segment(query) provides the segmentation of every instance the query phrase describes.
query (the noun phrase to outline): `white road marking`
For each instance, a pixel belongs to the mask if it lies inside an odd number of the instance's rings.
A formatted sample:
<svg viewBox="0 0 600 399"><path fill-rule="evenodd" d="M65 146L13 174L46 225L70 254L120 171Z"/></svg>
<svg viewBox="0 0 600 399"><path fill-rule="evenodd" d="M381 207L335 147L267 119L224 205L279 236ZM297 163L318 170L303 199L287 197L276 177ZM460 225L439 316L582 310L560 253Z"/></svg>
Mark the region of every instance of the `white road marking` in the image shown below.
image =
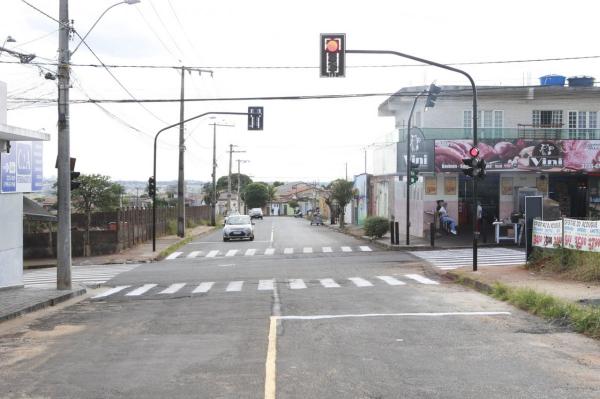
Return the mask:
<svg viewBox="0 0 600 399"><path fill-rule="evenodd" d="M125 285L123 286L118 286L110 289L102 293L92 297L92 299L104 298L119 292L125 289L130 287L130 285Z"/></svg>
<svg viewBox="0 0 600 399"><path fill-rule="evenodd" d="M246 249L245 256L251 256L255 255L256 251L256 249L248 249L247 251Z"/></svg>
<svg viewBox="0 0 600 399"><path fill-rule="evenodd" d="M259 280L258 289L259 290L273 290L274 288L274 280L272 279L268 279L270 280Z"/></svg>
<svg viewBox="0 0 600 399"><path fill-rule="evenodd" d="M207 258L211 258L216 257L219 253L219 251L217 250L211 250L206 256Z"/></svg>
<svg viewBox="0 0 600 399"><path fill-rule="evenodd" d="M303 289L308 288L302 279L289 279L289 283L290 289Z"/></svg>
<svg viewBox="0 0 600 399"><path fill-rule="evenodd" d="M145 293L153 288L157 286L157 284L146 284L126 294L126 296L139 296Z"/></svg>
<svg viewBox="0 0 600 399"><path fill-rule="evenodd" d="M343 246L341 248L343 253L344 252L352 252L352 251L351 247L347 246Z"/></svg>
<svg viewBox="0 0 600 399"><path fill-rule="evenodd" d="M233 281L229 283L226 289L226 292L234 292L241 291L243 286L244 281Z"/></svg>
<svg viewBox="0 0 600 399"><path fill-rule="evenodd" d="M332 252L332 248L330 247L322 247L322 251L325 253L330 253Z"/></svg>
<svg viewBox="0 0 600 399"><path fill-rule="evenodd" d="M175 259L180 256L180 255L184 253L182 252L175 252L166 257L166 260L171 260Z"/></svg>
<svg viewBox="0 0 600 399"><path fill-rule="evenodd" d="M198 285L198 287L193 290L192 293L205 293L209 291L215 283L213 282L202 282L202 283Z"/></svg>
<svg viewBox="0 0 600 399"><path fill-rule="evenodd" d="M340 285L336 283L333 279L329 278L324 278L326 279L320 279L320 282L323 287L328 288L339 288L340 286Z"/></svg>
<svg viewBox="0 0 600 399"><path fill-rule="evenodd" d="M194 251L190 252L187 256L187 258L195 258L199 256L202 252L203 251Z"/></svg>
<svg viewBox="0 0 600 399"><path fill-rule="evenodd" d="M175 283L177 284L172 284L168 287L159 293L160 294L174 294L186 285L186 283Z"/></svg>
<svg viewBox="0 0 600 399"><path fill-rule="evenodd" d="M272 318L276 318L282 320L318 320L323 319L346 318L355 318L378 317L388 317L392 316L399 317L434 317L457 316L508 316L512 314L509 312L440 312L438 313L398 313L386 314L382 313L378 314L355 314L333 315L296 316L291 315L287 316L272 316Z"/></svg>
<svg viewBox="0 0 600 399"><path fill-rule="evenodd" d="M235 254L239 251L236 249L231 249L233 250L229 250L225 255L227 257L235 256Z"/></svg>
<svg viewBox="0 0 600 399"><path fill-rule="evenodd" d="M268 248L266 249L264 254L267 255L273 255L275 251L275 249L273 248Z"/></svg>
<svg viewBox="0 0 600 399"><path fill-rule="evenodd" d="M421 283L424 284L432 285L436 285L440 284L438 282L417 274L405 274L406 277Z"/></svg>
<svg viewBox="0 0 600 399"><path fill-rule="evenodd" d="M406 283L395 278L390 276L375 276L378 278L382 280L390 285L405 285Z"/></svg>
<svg viewBox="0 0 600 399"><path fill-rule="evenodd" d="M311 247L304 247L303 249L303 253L313 253L313 248Z"/></svg>
<svg viewBox="0 0 600 399"><path fill-rule="evenodd" d="M294 249L292 248L285 248L284 250L284 254L292 254L294 253Z"/></svg>
<svg viewBox="0 0 600 399"><path fill-rule="evenodd" d="M370 252L373 250L368 246L361 246L359 247L361 251L366 252Z"/></svg>
<svg viewBox="0 0 600 399"><path fill-rule="evenodd" d="M372 286L374 285L370 282L362 278L358 277L352 277L347 279L354 283L357 287L365 287Z"/></svg>

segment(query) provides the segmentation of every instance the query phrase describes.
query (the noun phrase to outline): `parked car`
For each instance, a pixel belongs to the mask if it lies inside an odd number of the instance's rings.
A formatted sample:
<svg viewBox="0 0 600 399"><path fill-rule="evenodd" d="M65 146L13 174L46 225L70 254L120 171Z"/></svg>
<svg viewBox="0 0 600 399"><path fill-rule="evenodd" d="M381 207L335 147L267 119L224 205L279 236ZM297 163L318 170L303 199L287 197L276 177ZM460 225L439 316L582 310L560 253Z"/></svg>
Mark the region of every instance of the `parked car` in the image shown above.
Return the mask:
<svg viewBox="0 0 600 399"><path fill-rule="evenodd" d="M263 218L263 213L261 208L251 208L248 213L251 219L258 218L262 220Z"/></svg>
<svg viewBox="0 0 600 399"><path fill-rule="evenodd" d="M228 241L231 239L241 239L246 238L253 242L254 238L254 224L249 216L245 215L232 215L227 218L227 220L223 229L223 241Z"/></svg>

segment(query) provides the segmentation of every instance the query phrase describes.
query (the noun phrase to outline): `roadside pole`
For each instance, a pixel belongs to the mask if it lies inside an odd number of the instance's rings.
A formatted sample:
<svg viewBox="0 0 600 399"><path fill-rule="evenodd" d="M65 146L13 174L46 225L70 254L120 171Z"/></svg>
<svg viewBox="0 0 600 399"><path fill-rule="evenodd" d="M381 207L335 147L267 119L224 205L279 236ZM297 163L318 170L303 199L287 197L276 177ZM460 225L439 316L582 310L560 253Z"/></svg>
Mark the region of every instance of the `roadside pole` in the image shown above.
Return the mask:
<svg viewBox="0 0 600 399"><path fill-rule="evenodd" d="M239 147L230 143L229 156L229 163L228 182L227 203L227 214L229 215L231 211L231 204L232 184L231 180L232 166L232 157L233 153L244 153L247 151L235 151L234 152L233 147ZM238 208L239 206L239 197L238 199Z"/></svg>
<svg viewBox="0 0 600 399"><path fill-rule="evenodd" d="M177 234L180 238L185 236L185 195L184 160L185 145L184 140L184 104L185 90L184 86L185 68L183 65L181 68L180 107L179 141L179 154L178 177L178 207L177 230Z"/></svg>
<svg viewBox="0 0 600 399"><path fill-rule="evenodd" d="M414 99L412 107L409 116L407 124L406 149L407 154L406 165L406 177L407 181L406 188L406 246L410 245L410 197L411 175L412 162L411 151L411 123L414 111L418 100L426 91L421 91Z"/></svg>

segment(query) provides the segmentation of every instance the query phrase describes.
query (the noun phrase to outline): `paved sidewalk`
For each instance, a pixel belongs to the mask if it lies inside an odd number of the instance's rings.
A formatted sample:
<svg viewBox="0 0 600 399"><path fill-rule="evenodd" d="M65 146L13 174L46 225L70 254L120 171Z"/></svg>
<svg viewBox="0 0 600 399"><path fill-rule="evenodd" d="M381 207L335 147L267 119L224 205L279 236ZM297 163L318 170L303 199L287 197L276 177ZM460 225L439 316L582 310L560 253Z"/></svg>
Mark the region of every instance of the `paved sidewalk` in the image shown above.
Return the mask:
<svg viewBox="0 0 600 399"><path fill-rule="evenodd" d="M73 258L72 264L77 266L131 263L144 263L154 261L158 259L160 253L172 245L177 243L183 239L175 235L161 237L156 239L156 252L152 252L152 242L150 241L122 251L117 254L113 254L88 257L81 257ZM24 269L52 267L56 267L56 259L31 259L24 261ZM205 234L213 230L213 226L198 226L191 229L187 229L187 236L197 236Z"/></svg>
<svg viewBox="0 0 600 399"><path fill-rule="evenodd" d="M48 307L86 293L86 287L73 283L73 289L61 291L53 289L26 287L20 287L0 290L0 322L18 317L24 314ZM84 258L74 258L72 262L74 266L98 265L132 263L139 263L150 262L158 259L161 252L171 246L185 239L174 236L167 236L156 239L156 251L152 252L152 245L151 241L123 251L117 254ZM24 269L56 267L56 259L41 259L39 260L29 260L24 262ZM199 226L187 231L187 237L196 237L214 230L212 226Z"/></svg>

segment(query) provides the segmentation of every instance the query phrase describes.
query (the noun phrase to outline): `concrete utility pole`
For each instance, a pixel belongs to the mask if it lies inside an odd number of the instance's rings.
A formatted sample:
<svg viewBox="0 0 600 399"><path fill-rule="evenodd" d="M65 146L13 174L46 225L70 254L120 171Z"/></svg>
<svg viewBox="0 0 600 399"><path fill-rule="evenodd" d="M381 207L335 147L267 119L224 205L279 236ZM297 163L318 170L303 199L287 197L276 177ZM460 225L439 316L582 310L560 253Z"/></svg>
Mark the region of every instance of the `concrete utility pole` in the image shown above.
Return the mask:
<svg viewBox="0 0 600 399"><path fill-rule="evenodd" d="M58 218L57 243L57 290L71 290L71 213L70 202L71 198L70 175L70 134L69 111L70 67L69 35L71 30L68 9L68 0L59 0L59 47L58 80L58 157L57 164L58 170L57 174Z"/></svg>
<svg viewBox="0 0 600 399"><path fill-rule="evenodd" d="M234 152L233 147L239 147L230 143L229 156L229 163L228 182L227 203L227 214L229 215L231 211L231 189L232 191L231 182L232 160L232 154L235 153L244 153L247 151L235 151Z"/></svg>
<svg viewBox="0 0 600 399"><path fill-rule="evenodd" d="M216 169L217 165L216 160L216 126L231 127L235 127L235 125L229 124L220 124L216 123L209 124L213 126L213 153L212 176L212 185L213 189L212 196L211 222L211 225L214 226L216 225L216 207L217 201L216 178Z"/></svg>
<svg viewBox="0 0 600 399"><path fill-rule="evenodd" d="M185 191L184 168L184 154L185 150L184 135L184 104L185 90L184 86L185 68L183 65L181 69L180 105L180 115L179 138L179 154L178 177L178 223L177 234L180 238L185 236Z"/></svg>
<svg viewBox="0 0 600 399"><path fill-rule="evenodd" d="M247 163L251 161L247 160L241 160L239 159L237 160L238 166L237 172L238 176L237 193L238 203L238 207L241 213L241 209L240 190L241 183L240 170L240 164L243 163Z"/></svg>

